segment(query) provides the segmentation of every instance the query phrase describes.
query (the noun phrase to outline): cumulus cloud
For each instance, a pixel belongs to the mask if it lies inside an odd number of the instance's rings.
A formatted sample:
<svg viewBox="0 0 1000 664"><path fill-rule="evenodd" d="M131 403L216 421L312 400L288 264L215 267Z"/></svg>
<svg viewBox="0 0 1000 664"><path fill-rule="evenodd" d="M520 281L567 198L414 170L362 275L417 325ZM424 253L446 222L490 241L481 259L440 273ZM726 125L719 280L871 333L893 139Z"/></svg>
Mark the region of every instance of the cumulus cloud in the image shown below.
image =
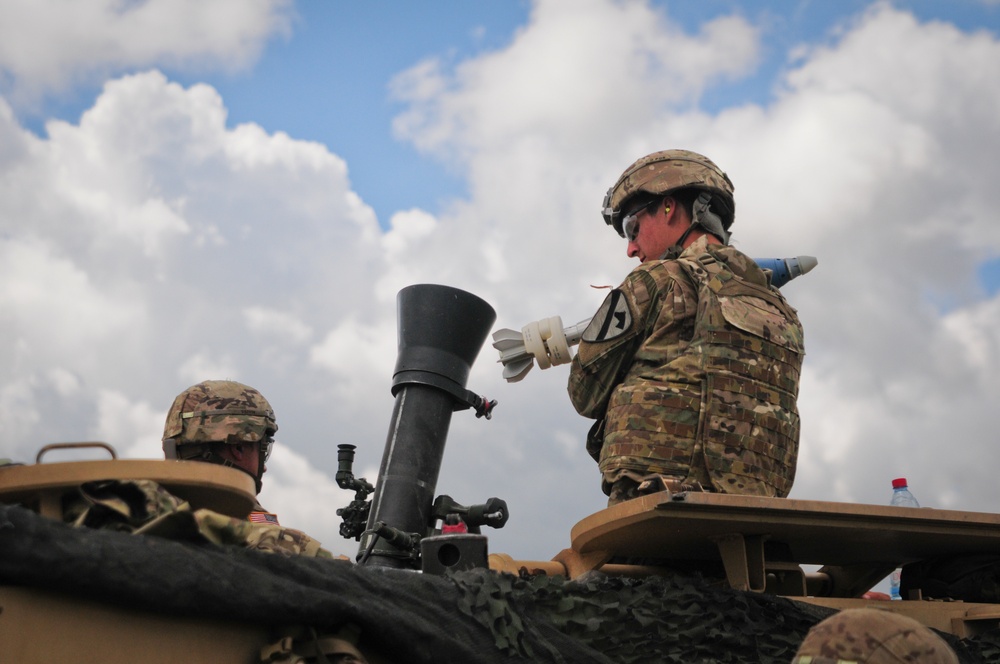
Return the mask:
<svg viewBox="0 0 1000 664"><path fill-rule="evenodd" d="M580 136L588 136L580 152L606 147L601 140L616 141L622 126L646 124L666 108L690 105L707 85L719 78L730 78L749 72L758 56L759 40L755 28L739 17L724 17L706 23L698 34L688 35L644 2L612 3L600 0L534 2L529 27L518 32L509 48L447 68L440 60L429 59L400 74L393 82L393 92L411 106L395 120L395 131L421 148L470 158L501 150L506 143L545 136L556 150L580 144ZM609 38L608 26L615 25L615 38Z"/></svg>
<svg viewBox="0 0 1000 664"><path fill-rule="evenodd" d="M97 401L98 417L95 429L105 438L116 441L128 441L120 451L123 458L162 458L161 440L167 408L155 407L145 402L134 402L122 393L112 390L100 390Z"/></svg>
<svg viewBox="0 0 1000 664"><path fill-rule="evenodd" d="M358 378L364 376L390 376L395 359L395 326L386 321L379 325L366 325L349 316L342 321L326 335L324 339L310 350L310 360L312 364L329 372L338 378L342 382L344 394L352 394Z"/></svg>
<svg viewBox="0 0 1000 664"><path fill-rule="evenodd" d="M206 3L195 0L151 0L144 2L122 2L111 0L65 3L54 0L13 0L0 6L0 77L13 85L14 96L29 98L41 93L59 91L78 81L152 65L195 66L202 69L212 66L233 70L245 67L256 59L267 39L274 35L288 35L291 22L289 0L228 0Z"/></svg>
<svg viewBox="0 0 1000 664"><path fill-rule="evenodd" d="M276 338L302 344L317 330L328 330L367 295L342 286L380 260L373 213L350 192L344 162L321 146L266 133L249 124L227 129L222 99L206 85L183 88L154 71L113 80L78 124L51 121L47 140L30 137L11 120L0 124L0 145L15 146L5 151L0 186L6 195L0 203L0 302L8 340L0 354L8 387L7 402L30 397L46 366L81 378L89 392L145 395L145 403L167 402L182 388L209 377L251 380L276 358L261 353L257 341ZM134 432L107 426L112 418L101 416L95 430L129 448L138 439ZM20 438L12 450L25 454L36 441Z"/></svg>
<svg viewBox="0 0 1000 664"><path fill-rule="evenodd" d="M310 326L294 316L282 311L260 306L253 306L244 309L243 313L248 328L261 335L275 337L289 343L297 345L306 342L314 333Z"/></svg>

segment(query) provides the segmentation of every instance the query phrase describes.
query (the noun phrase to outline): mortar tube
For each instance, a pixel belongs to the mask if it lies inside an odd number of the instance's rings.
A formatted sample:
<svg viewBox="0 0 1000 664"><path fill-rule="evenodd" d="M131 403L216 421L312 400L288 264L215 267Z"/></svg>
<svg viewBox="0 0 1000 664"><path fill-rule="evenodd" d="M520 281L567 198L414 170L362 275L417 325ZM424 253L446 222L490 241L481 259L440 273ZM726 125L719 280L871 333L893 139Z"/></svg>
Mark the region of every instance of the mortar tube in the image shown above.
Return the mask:
<svg viewBox="0 0 1000 664"><path fill-rule="evenodd" d="M407 385L400 390L396 397L367 528L372 529L377 520L399 528L407 524L422 536L429 520L449 427L454 408L452 396L436 388L422 385ZM400 569L412 567L412 563L393 545L381 540L376 543L366 564ZM367 550L373 533L366 533L361 539L359 553Z"/></svg>
<svg viewBox="0 0 1000 664"><path fill-rule="evenodd" d="M471 367L497 315L491 306L474 295L448 286L422 284L405 287L397 296L398 352L391 393L396 398L366 530L361 539L358 556L367 565L397 568L416 568L416 557L375 535L376 524L382 524L407 534L414 533L422 538L428 534L437 480L453 411L469 408L465 386Z"/></svg>

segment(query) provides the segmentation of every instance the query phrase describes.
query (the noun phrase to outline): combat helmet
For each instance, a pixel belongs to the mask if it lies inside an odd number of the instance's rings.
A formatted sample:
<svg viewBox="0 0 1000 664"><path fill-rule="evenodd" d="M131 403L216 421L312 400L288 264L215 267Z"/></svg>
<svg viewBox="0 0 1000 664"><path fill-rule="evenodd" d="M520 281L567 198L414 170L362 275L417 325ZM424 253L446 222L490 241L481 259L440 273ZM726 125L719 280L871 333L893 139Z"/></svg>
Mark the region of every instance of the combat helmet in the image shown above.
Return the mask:
<svg viewBox="0 0 1000 664"><path fill-rule="evenodd" d="M653 153L641 158L628 167L608 191L603 202L602 215L606 223L612 226L619 235L625 237L622 226L623 220L635 199L640 198L644 201L682 189L701 189L701 194L694 204L692 212L692 227L701 226L721 239L724 243L728 243L729 229L733 222L735 213L734 186L726 174L713 162L705 156L688 150L672 149Z"/></svg>
<svg viewBox="0 0 1000 664"><path fill-rule="evenodd" d="M219 444L264 443L260 445L261 461L256 481L260 491L260 477L263 473L264 461L269 453L273 437L278 428L272 407L258 390L238 382L225 380L208 380L189 387L176 397L166 417L163 435L163 447L166 458L195 459L228 465L233 465L217 455L215 446Z"/></svg>
<svg viewBox="0 0 1000 664"><path fill-rule="evenodd" d="M844 610L825 619L811 628L792 661L792 664L837 664L844 661L859 664L904 664L910 662L919 662L927 664L958 664L958 657L946 642L929 628L912 618L883 609L858 608Z"/></svg>

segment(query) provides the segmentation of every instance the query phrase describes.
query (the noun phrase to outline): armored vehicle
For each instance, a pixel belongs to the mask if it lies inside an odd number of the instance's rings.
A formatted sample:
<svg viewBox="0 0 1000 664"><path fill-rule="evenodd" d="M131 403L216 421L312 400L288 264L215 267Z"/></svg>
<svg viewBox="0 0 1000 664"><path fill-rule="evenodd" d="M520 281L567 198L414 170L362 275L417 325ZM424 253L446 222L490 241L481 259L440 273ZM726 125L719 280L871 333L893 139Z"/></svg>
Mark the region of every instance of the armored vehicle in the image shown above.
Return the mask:
<svg viewBox="0 0 1000 664"><path fill-rule="evenodd" d="M490 553L482 527L503 527L509 518L505 502L497 497L469 507L435 491L450 420L460 410L490 418L494 402L465 388L469 371L496 317L491 307L474 295L447 286L416 285L399 292L399 351L391 388L395 403L377 481L373 484L352 474L353 446L341 446L336 480L356 496L342 511L342 535L359 541L355 560L286 556L207 541L187 522L145 525L132 532L74 526L82 487L105 481L151 480L195 509L244 520L255 503L253 479L237 470L193 461L119 460L108 446L108 461L47 462L52 447L41 450L34 464L0 465L0 661L24 664L58 662L373 662L789 662L810 627L838 610L862 605L905 614L939 631L964 662L1000 662L1000 605L986 575L979 595L957 597L947 585L904 584L905 600L890 602L864 598L870 587L899 565L952 560L992 559L1000 549L1000 515L690 492L652 494L602 510L567 528L570 545L547 560L522 560L506 553Z"/></svg>

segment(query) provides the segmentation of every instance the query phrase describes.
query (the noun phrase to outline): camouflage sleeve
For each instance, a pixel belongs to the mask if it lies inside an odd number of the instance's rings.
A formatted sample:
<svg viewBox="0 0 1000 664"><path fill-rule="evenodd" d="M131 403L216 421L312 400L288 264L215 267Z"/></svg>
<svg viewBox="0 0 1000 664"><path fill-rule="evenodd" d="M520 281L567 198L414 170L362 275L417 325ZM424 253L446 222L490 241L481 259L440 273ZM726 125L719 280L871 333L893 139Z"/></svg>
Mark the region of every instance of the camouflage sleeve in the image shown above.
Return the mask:
<svg viewBox="0 0 1000 664"><path fill-rule="evenodd" d="M76 494L69 493L63 500L65 518L78 527L133 532L158 519L170 514L189 511L190 505L167 491L164 487L150 480L100 480L81 484Z"/></svg>
<svg viewBox="0 0 1000 664"><path fill-rule="evenodd" d="M221 545L237 545L256 550L287 555L331 558L332 554L321 547L320 542L297 530L268 523L255 523L225 516L205 509L195 511L194 516L200 536L207 541Z"/></svg>
<svg viewBox="0 0 1000 664"><path fill-rule="evenodd" d="M643 266L638 266L618 288L610 292L582 336L578 351L572 362L568 386L569 398L580 415L597 419L603 417L610 397L629 369L636 351L646 337L649 321L657 318L659 306L658 289L654 279Z"/></svg>
<svg viewBox="0 0 1000 664"><path fill-rule="evenodd" d="M79 493L79 506L69 505L75 526L115 530L189 541L205 541L218 545L234 545L274 553L331 558L332 554L321 547L320 542L299 531L272 523L257 523L235 518L206 509L192 511L188 503L179 499L155 482L147 480L110 480L82 484ZM255 508L263 509L258 503Z"/></svg>
<svg viewBox="0 0 1000 664"><path fill-rule="evenodd" d="M320 546L320 542L297 530L285 527L266 524L258 524L254 523L246 540L246 548L287 555L298 555L310 557L333 558L332 554Z"/></svg>

